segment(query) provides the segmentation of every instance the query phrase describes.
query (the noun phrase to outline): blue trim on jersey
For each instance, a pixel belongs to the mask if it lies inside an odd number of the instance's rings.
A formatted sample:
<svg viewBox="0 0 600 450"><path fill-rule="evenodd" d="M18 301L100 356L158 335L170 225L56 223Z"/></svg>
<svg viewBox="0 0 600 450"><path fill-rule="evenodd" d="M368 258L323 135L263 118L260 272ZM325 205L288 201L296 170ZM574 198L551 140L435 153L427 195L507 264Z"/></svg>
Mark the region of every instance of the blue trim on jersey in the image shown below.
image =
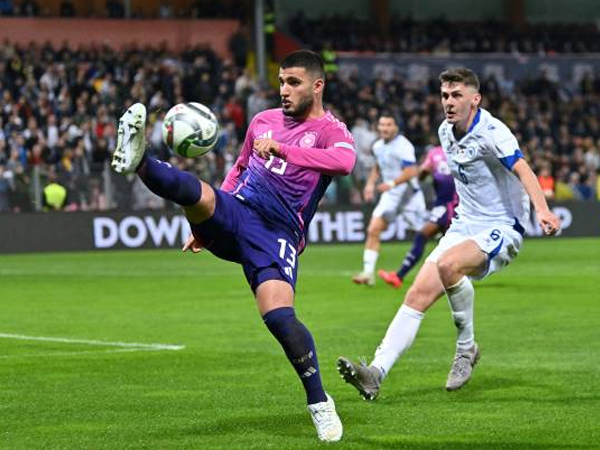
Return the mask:
<svg viewBox="0 0 600 450"><path fill-rule="evenodd" d="M516 217L514 219L513 229L523 236L524 236L525 232L525 228L524 228Z"/></svg>
<svg viewBox="0 0 600 450"><path fill-rule="evenodd" d="M503 239L502 237L501 241L497 247L491 251L488 255L487 261L486 268L482 275L483 276L487 275L489 271L492 258L493 259L499 253L503 243Z"/></svg>
<svg viewBox="0 0 600 450"><path fill-rule="evenodd" d="M472 123L467 132L467 134L471 132L478 123L479 123L481 114L481 109L478 108L478 110L474 118Z"/></svg>
<svg viewBox="0 0 600 450"><path fill-rule="evenodd" d="M488 261L490 261L499 253L503 243L503 239L502 237L501 241L496 248L491 251L488 255Z"/></svg>
<svg viewBox="0 0 600 450"><path fill-rule="evenodd" d="M416 161L401 160L402 162L403 168L406 167L408 167L416 165Z"/></svg>
<svg viewBox="0 0 600 450"><path fill-rule="evenodd" d="M514 165L518 160L518 159L525 158L520 150L521 149L516 149L514 154L506 157L499 158L500 162L510 171L511 171Z"/></svg>

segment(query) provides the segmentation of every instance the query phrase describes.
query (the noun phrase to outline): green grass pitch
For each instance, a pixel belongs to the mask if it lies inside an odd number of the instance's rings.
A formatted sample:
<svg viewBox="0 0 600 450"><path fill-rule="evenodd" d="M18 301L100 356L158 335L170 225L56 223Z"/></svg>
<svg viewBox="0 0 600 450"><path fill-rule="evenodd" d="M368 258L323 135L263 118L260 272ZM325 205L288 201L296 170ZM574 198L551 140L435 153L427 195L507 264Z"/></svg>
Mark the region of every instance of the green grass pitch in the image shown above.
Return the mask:
<svg viewBox="0 0 600 450"><path fill-rule="evenodd" d="M218 260L208 253L194 255L171 251L102 252L0 256L0 413L0 449L305 449L321 446L305 407L302 387L278 345L261 322L239 266ZM428 312L415 343L389 375L376 402L367 403L336 374L335 361L338 355L371 357L407 290L396 291L380 282L373 288L352 285L349 277L361 266L362 246L310 246L301 258L297 302L298 315L315 336L325 388L334 398L345 427L344 441L334 446L352 449L600 449L600 239L528 239L518 259L501 273L476 284L476 333L483 355L470 383L463 390L449 394L443 388L453 354L455 331L444 298ZM114 342L186 345L182 351L97 345L90 343L15 339L14 335ZM379 267L395 268L409 244L383 244Z"/></svg>

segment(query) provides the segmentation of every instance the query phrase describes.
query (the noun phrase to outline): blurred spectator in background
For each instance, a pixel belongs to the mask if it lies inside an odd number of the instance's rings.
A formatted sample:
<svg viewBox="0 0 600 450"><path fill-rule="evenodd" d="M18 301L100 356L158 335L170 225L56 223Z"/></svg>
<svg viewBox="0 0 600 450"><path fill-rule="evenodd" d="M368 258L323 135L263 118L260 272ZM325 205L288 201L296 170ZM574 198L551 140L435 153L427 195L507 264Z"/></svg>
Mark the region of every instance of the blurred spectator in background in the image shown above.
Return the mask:
<svg viewBox="0 0 600 450"><path fill-rule="evenodd" d="M107 0L106 3L107 16L110 18L124 18L125 14L125 9L123 3L119 0Z"/></svg>
<svg viewBox="0 0 600 450"><path fill-rule="evenodd" d="M71 0L63 0L60 5L60 16L63 17L72 17L76 15L76 11L74 6Z"/></svg>
<svg viewBox="0 0 600 450"><path fill-rule="evenodd" d="M247 33L247 29L244 27L240 27L240 29L231 36L229 40L228 45L230 51L233 56L233 60L237 68L245 68L247 61L248 44Z"/></svg>
<svg viewBox="0 0 600 450"><path fill-rule="evenodd" d="M53 171L48 173L48 182L43 191L43 203L46 211L57 211L61 210L65 207L67 200L67 190L65 187L58 183L56 175Z"/></svg>
<svg viewBox="0 0 600 450"><path fill-rule="evenodd" d="M14 15L15 10L14 5L12 0L0 0L0 15L3 16L10 16Z"/></svg>
<svg viewBox="0 0 600 450"><path fill-rule="evenodd" d="M426 53L446 56L455 53L531 53L542 54L600 52L600 32L594 24L550 24L540 23L523 26L495 20L488 20L476 26L469 22L449 21L442 18L416 21L412 18L395 15L390 18L389 32L385 32L373 18L359 18L347 13L309 19L300 11L288 20L288 31L306 45L318 51L323 42L330 41L334 50L341 51L412 53Z"/></svg>
<svg viewBox="0 0 600 450"><path fill-rule="evenodd" d="M0 165L0 212L5 212L11 210L11 195L14 189L13 180L12 181L13 175L10 170L6 170L5 167Z"/></svg>
<svg viewBox="0 0 600 450"><path fill-rule="evenodd" d="M555 183L554 178L551 173L550 167L550 163L544 163L539 171L538 180L540 184L542 190L546 198L546 199L550 200L554 199L554 187Z"/></svg>
<svg viewBox="0 0 600 450"><path fill-rule="evenodd" d="M38 3L34 0L23 0L20 5L20 14L24 16L33 17L38 16L39 14L39 7Z"/></svg>

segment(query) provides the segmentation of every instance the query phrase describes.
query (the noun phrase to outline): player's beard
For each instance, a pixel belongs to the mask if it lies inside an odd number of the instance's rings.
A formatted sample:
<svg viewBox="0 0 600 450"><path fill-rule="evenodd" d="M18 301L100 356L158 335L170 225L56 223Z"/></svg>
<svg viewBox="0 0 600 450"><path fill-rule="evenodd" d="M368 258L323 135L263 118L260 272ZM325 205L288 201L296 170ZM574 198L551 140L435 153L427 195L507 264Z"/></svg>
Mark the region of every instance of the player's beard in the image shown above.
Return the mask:
<svg viewBox="0 0 600 450"><path fill-rule="evenodd" d="M314 104L314 98L311 96L307 96L301 99L300 99L296 107L292 109L288 109L282 108L284 115L296 118L303 117L307 116L309 112L312 108Z"/></svg>

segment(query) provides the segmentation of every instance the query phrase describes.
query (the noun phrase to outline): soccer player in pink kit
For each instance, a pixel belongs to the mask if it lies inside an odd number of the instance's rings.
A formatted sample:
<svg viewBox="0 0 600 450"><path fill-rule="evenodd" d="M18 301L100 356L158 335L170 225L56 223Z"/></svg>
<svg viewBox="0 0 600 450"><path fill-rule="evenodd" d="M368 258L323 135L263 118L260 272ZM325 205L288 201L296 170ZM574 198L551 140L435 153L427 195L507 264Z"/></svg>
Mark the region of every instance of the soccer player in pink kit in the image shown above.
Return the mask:
<svg viewBox="0 0 600 450"><path fill-rule="evenodd" d="M354 141L344 124L323 108L324 73L322 59L314 52L301 50L287 55L281 63L279 77L282 108L268 110L256 115L250 125L238 159L226 178L221 189L216 189L188 173L144 155L145 108L140 103L130 107L120 120L118 141L112 163L114 170L122 174L135 172L153 192L182 206L194 236L183 247L193 251L203 247L222 259L239 263L254 294L259 311L267 327L281 345L287 357L297 373L306 391L308 407L319 438L324 441L339 441L344 431L332 399L322 387L315 345L311 334L295 316L294 303L298 256L304 248L309 224L323 195L333 176L350 174L355 162Z"/></svg>
<svg viewBox="0 0 600 450"><path fill-rule="evenodd" d="M432 175L436 199L427 222L414 238L412 247L405 257L400 268L395 272L388 272L380 269L377 274L388 284L396 288L400 288L406 275L421 259L427 241L435 236L440 232L445 232L451 223L458 200L453 177L444 152L442 146L435 146L429 150L425 159L418 168L414 166L410 167L411 171L402 174L391 183L381 183L378 187L380 193L390 189L392 184L397 185L407 181L416 175L423 180L428 174Z"/></svg>

